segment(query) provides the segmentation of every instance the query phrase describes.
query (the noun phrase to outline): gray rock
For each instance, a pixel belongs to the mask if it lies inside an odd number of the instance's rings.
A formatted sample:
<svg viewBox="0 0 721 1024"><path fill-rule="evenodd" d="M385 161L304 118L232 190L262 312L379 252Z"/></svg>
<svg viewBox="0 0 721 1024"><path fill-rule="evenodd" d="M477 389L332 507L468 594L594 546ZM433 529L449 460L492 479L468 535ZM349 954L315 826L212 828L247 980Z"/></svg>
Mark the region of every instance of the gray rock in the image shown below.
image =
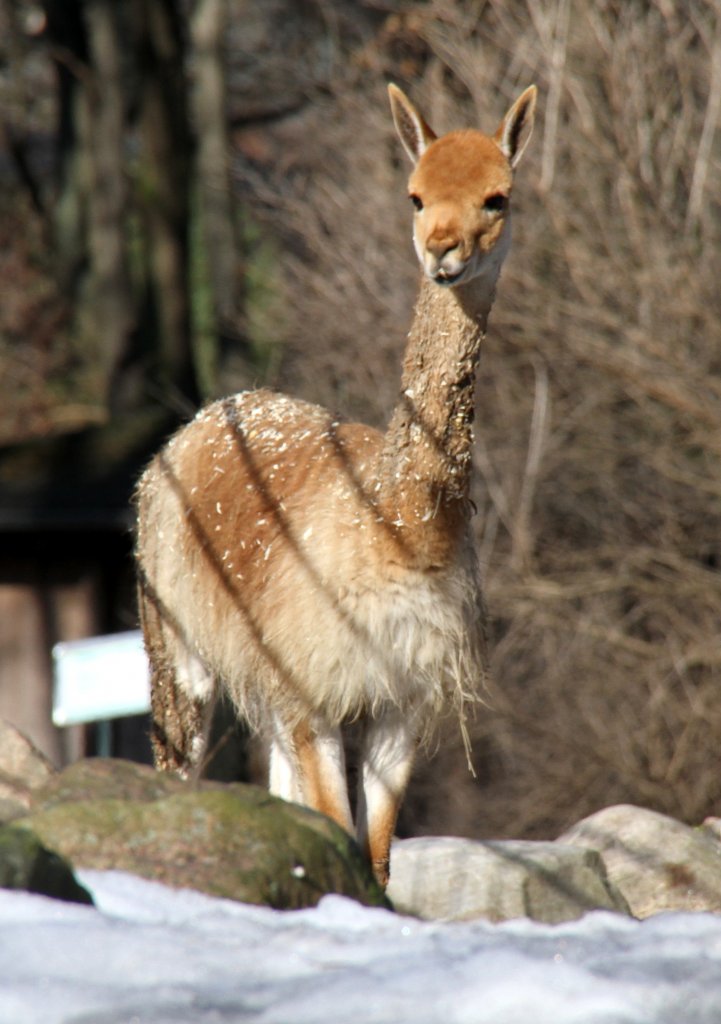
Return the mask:
<svg viewBox="0 0 721 1024"><path fill-rule="evenodd" d="M300 806L277 799L258 787L239 784L203 783L194 786L130 762L94 759L74 764L36 794L32 813L15 825L29 830L48 846L64 855L76 868L121 869L180 888L190 888L223 897L285 909L314 906L325 893L339 893L369 905L387 906L387 901L353 839L330 819Z"/></svg>
<svg viewBox="0 0 721 1024"><path fill-rule="evenodd" d="M0 888L17 889L49 896L61 900L88 904L93 903L90 895L77 881L69 864L58 854L48 849L31 833L23 829L4 825L0 830Z"/></svg>
<svg viewBox="0 0 721 1024"><path fill-rule="evenodd" d="M690 827L660 813L629 805L618 805L600 811L577 824L560 837L559 842L599 851L605 863L609 879L623 893L634 915L641 919L663 911L721 911L721 844L709 831Z"/></svg>
<svg viewBox="0 0 721 1024"><path fill-rule="evenodd" d="M590 910L600 908L629 914L625 900L608 881L601 858L593 850L582 850L552 842L502 841L481 842L451 837L429 837L396 841L392 847L391 874L388 894L397 910L428 919L459 920L482 918L495 922L521 917L528 917L541 922L556 923L577 919Z"/></svg>
<svg viewBox="0 0 721 1024"><path fill-rule="evenodd" d="M7 721L0 719L0 821L8 821L22 813L30 805L33 791L47 782L56 771L50 762L26 737Z"/></svg>
<svg viewBox="0 0 721 1024"><path fill-rule="evenodd" d="M706 832L714 839L721 840L721 818L713 816L709 816L703 821L701 828Z"/></svg>

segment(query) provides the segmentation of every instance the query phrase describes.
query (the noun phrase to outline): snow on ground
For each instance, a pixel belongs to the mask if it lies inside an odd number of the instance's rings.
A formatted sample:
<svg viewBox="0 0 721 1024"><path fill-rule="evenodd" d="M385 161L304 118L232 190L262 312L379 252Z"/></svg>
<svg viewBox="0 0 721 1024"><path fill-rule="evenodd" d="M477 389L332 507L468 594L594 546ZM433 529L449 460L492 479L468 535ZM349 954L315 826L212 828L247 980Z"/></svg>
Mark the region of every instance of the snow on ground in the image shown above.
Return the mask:
<svg viewBox="0 0 721 1024"><path fill-rule="evenodd" d="M0 1023L7 1024L217 1024L240 1021L285 1024L591 1024L719 1024L721 1020L721 914L664 914L640 923L599 911L575 923L552 927L521 920L493 926L486 923L425 923L335 897L326 897L316 909L284 913L171 889L120 872L81 872L79 876L96 900L95 908L62 903L34 895L0 890Z"/></svg>

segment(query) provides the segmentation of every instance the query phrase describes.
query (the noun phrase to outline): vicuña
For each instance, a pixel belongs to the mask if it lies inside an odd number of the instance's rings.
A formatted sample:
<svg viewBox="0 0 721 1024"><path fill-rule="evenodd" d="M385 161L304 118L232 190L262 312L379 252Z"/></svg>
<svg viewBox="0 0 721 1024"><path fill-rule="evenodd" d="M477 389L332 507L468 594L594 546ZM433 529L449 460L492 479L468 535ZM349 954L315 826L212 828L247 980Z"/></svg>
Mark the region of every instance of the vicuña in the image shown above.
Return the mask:
<svg viewBox="0 0 721 1024"><path fill-rule="evenodd" d="M171 439L150 464L139 483L137 550L141 618L152 675L153 746L157 767L191 777L202 769L213 703L222 687L240 714L270 741L270 791L328 814L357 838L381 884L387 883L391 839L416 750L445 710L456 710L465 736L464 708L478 697L485 673L485 612L471 530L470 483L475 370L500 269L509 247L512 175L531 133L537 91L531 86L513 104L493 137L468 129L437 138L408 97L391 84L389 98L398 135L413 163L408 192L415 208L413 238L424 275L404 358L400 395L386 432L336 418L323 408L268 390L247 391L210 404ZM355 830L348 796L341 726L356 719L363 723Z"/></svg>

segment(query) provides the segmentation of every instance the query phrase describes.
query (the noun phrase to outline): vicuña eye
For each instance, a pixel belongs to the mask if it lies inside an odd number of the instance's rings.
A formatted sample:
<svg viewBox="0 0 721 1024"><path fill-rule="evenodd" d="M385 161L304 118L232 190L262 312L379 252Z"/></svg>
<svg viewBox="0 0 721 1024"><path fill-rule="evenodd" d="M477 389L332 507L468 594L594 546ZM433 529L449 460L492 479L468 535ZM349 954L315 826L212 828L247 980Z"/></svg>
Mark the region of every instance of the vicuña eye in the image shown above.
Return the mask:
<svg viewBox="0 0 721 1024"><path fill-rule="evenodd" d="M410 198L416 210L420 212L423 208L423 203L418 195L412 194Z"/></svg>
<svg viewBox="0 0 721 1024"><path fill-rule="evenodd" d="M499 193L490 196L486 198L483 204L484 210L488 212L502 212L506 207L508 199L505 195Z"/></svg>

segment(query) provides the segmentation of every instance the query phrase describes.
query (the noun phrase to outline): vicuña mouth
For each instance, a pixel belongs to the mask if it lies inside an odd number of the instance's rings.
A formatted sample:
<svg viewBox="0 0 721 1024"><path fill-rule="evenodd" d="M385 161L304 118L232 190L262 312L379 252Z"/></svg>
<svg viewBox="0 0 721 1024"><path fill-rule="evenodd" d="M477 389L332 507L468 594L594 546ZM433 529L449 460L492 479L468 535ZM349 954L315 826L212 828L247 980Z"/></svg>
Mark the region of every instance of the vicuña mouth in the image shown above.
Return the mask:
<svg viewBox="0 0 721 1024"><path fill-rule="evenodd" d="M433 280L440 285L450 286L458 282L463 275L465 268L465 266L458 271L454 273L449 272L440 267L433 276Z"/></svg>

